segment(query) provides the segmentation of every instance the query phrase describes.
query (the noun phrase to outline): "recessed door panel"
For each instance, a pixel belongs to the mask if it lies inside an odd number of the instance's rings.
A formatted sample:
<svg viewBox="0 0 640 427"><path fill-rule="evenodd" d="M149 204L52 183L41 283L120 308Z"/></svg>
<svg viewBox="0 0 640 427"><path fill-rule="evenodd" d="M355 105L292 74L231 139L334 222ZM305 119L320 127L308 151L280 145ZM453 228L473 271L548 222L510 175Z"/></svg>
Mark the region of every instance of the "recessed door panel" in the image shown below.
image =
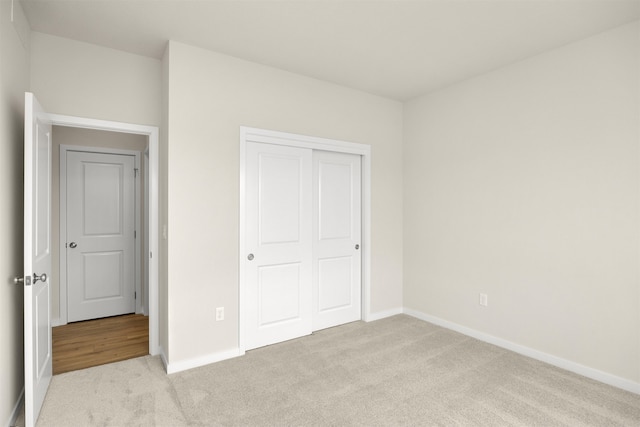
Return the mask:
<svg viewBox="0 0 640 427"><path fill-rule="evenodd" d="M102 299L123 298L125 286L123 279L124 277L124 262L123 251L111 251L107 252L96 252L83 255L84 293L84 301L88 301L95 302Z"/></svg>
<svg viewBox="0 0 640 427"><path fill-rule="evenodd" d="M34 217L36 230L35 235L35 255L37 259L43 259L51 255L50 241L51 195L50 183L51 169L51 140L50 126L39 123L36 127L36 131L37 135L35 153L36 159L35 176L36 186L33 200L35 213Z"/></svg>
<svg viewBox="0 0 640 427"><path fill-rule="evenodd" d="M35 296L35 311L37 319L36 324L36 336L37 348L43 350L37 352L37 376L41 377L46 374L48 368L48 364L52 356L48 346L50 337L49 336L49 324L50 312L49 301L50 297L49 292L49 287L41 287L37 292Z"/></svg>
<svg viewBox="0 0 640 427"><path fill-rule="evenodd" d="M300 319L301 311L303 308L300 300L301 288L304 284L300 275L300 263L294 263L292 264L284 264L273 266L268 266L260 267L259 276L259 325L261 328L266 327L272 327L284 322L296 321Z"/></svg>
<svg viewBox="0 0 640 427"><path fill-rule="evenodd" d="M259 153L259 229L261 245L298 242L300 238L301 197L300 184L302 158L296 156L276 155L269 153Z"/></svg>
<svg viewBox="0 0 640 427"><path fill-rule="evenodd" d="M83 162L82 169L84 186L83 191L82 203L84 235L104 236L111 235L119 235L123 232L122 227L124 203L124 164Z"/></svg>
<svg viewBox="0 0 640 427"><path fill-rule="evenodd" d="M334 310L338 310L351 307L353 303L352 271L353 269L351 256L322 259L318 259L318 312L323 313Z"/></svg>
<svg viewBox="0 0 640 427"><path fill-rule="evenodd" d="M77 321L135 312L135 156L113 154L67 151L66 167L67 193L67 299L68 322Z"/></svg>
<svg viewBox="0 0 640 427"><path fill-rule="evenodd" d="M354 189L351 180L353 172L351 164L338 163L325 160L318 160L318 169L319 197L318 201L319 235L319 240L336 239L347 239L352 237L353 232L352 209L353 194Z"/></svg>

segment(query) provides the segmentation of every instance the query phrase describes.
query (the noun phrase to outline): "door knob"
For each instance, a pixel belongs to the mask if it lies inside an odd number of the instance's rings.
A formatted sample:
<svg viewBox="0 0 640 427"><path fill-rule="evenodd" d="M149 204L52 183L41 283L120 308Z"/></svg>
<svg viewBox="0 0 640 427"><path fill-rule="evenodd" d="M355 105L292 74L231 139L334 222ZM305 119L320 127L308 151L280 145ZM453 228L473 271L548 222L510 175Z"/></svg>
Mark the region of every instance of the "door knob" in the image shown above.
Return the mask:
<svg viewBox="0 0 640 427"><path fill-rule="evenodd" d="M47 280L47 276L46 273L43 273L43 274L39 276L35 273L33 275L33 284L37 283L38 280L45 282Z"/></svg>
<svg viewBox="0 0 640 427"><path fill-rule="evenodd" d="M360 247L360 245L358 244L357 245L356 243L355 248L357 251Z"/></svg>
<svg viewBox="0 0 640 427"><path fill-rule="evenodd" d="M31 284L32 279L31 276L21 277L23 276L18 276L14 277L14 284L18 285L25 284L26 286L30 286Z"/></svg>
<svg viewBox="0 0 640 427"><path fill-rule="evenodd" d="M253 254L249 254L247 257L248 260L250 261L254 259L254 255Z"/></svg>
<svg viewBox="0 0 640 427"><path fill-rule="evenodd" d="M71 242L69 245L70 248L75 249L77 246L76 242Z"/></svg>

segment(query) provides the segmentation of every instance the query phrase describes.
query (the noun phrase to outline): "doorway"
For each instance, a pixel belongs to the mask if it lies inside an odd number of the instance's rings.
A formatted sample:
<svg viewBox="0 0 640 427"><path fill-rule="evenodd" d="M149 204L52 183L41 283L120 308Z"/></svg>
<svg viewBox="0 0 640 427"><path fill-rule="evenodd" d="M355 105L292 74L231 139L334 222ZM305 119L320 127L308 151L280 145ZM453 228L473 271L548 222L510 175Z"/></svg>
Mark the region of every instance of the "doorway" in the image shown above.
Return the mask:
<svg viewBox="0 0 640 427"><path fill-rule="evenodd" d="M159 177L158 172L159 160L158 156L159 152L158 128L150 126L83 118L53 114L47 114L42 117L55 127L59 136L61 132L72 130L83 131L99 131L96 135L106 135L115 133L143 138L144 143L142 163L146 182L143 191L147 202L144 207L144 215L147 221L142 228L146 233L143 246L143 254L141 264L148 273L141 282L145 284L142 291L145 296L145 301L140 307L136 306L136 311L148 315L149 354L156 355L160 353L159 339L158 304L158 276L159 272L158 257L159 239L158 224L159 216L158 189ZM57 313L52 306L52 326L64 325L67 321L59 307ZM51 291L52 305L60 301L60 291ZM54 262L52 276L59 279L59 257L58 262ZM52 200L57 205L51 209L54 216L58 215L57 197ZM54 255L59 255L59 244L54 251ZM131 148L130 144L118 147L124 149ZM59 179L59 174L53 174L53 180ZM56 224L59 218L52 218L52 222ZM83 145L91 145L85 138ZM103 144L103 142L94 140L94 144ZM54 143L59 142L54 139Z"/></svg>
<svg viewBox="0 0 640 427"><path fill-rule="evenodd" d="M149 295L148 287L143 286L149 274L143 261L148 235L147 199L142 196L146 183L146 169L141 159L148 148L148 137L144 135L60 126L53 126L53 198L54 202L53 211L53 247L59 249L54 255L54 265L59 267L57 275L54 267L52 285L52 314L57 320L53 332L53 352L54 372L61 372L61 367L86 367L124 359L120 355L127 354L133 357L149 354L149 330L139 331L142 324L149 324L148 319L139 319ZM127 337L109 330L109 326L126 330L134 328L136 340L135 346ZM83 349L82 356L68 347L70 342ZM125 316L116 322L118 315L134 315L138 317ZM142 353L140 348L145 341L147 349ZM103 343L98 346L92 344L96 340Z"/></svg>

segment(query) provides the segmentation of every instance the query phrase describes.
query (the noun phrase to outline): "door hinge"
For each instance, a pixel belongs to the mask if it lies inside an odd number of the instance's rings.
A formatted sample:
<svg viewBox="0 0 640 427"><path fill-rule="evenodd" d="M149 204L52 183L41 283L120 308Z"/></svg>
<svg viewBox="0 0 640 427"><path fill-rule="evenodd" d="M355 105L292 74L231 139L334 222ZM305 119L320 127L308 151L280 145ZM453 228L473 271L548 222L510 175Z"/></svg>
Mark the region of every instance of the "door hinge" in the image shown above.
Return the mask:
<svg viewBox="0 0 640 427"><path fill-rule="evenodd" d="M134 230L134 239L138 238L137 237L137 232L138 231Z"/></svg>
<svg viewBox="0 0 640 427"><path fill-rule="evenodd" d="M139 170L138 168L134 168L134 176L137 177L138 175Z"/></svg>
<svg viewBox="0 0 640 427"><path fill-rule="evenodd" d="M134 299L137 299L137 292L134 292Z"/></svg>

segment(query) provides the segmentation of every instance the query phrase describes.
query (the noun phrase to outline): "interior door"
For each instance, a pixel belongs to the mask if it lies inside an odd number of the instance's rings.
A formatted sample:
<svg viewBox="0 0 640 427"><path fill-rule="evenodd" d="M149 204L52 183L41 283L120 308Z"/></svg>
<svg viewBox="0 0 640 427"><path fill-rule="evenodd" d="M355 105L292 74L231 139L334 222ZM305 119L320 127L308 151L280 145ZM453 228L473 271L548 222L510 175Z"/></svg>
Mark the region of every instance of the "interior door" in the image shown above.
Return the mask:
<svg viewBox="0 0 640 427"><path fill-rule="evenodd" d="M25 422L27 427L34 427L44 400L52 375L52 355L49 277L51 273L51 147L51 125L42 119L44 112L32 93L25 93L24 187L24 325L25 369Z"/></svg>
<svg viewBox="0 0 640 427"><path fill-rule="evenodd" d="M361 318L361 159L359 155L314 150L313 157L314 202L313 211L313 331L362 319Z"/></svg>
<svg viewBox="0 0 640 427"><path fill-rule="evenodd" d="M245 309L246 333L246 349L251 349L311 334L311 279L312 267L311 238L312 234L311 219L312 151L307 149L248 142L246 146L246 255L246 305Z"/></svg>
<svg viewBox="0 0 640 427"><path fill-rule="evenodd" d="M67 196L67 233L66 240L67 262L67 309L69 322L105 317L135 312L135 156L125 155L68 151L66 164Z"/></svg>

